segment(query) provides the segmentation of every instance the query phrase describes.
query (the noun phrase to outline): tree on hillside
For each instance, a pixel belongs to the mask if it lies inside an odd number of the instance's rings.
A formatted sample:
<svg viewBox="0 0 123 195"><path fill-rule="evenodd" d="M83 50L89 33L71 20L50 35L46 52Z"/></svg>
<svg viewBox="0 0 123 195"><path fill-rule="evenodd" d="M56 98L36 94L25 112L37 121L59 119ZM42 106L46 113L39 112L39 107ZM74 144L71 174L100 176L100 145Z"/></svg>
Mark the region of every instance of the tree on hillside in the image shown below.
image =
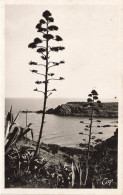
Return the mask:
<svg viewBox="0 0 123 195"><path fill-rule="evenodd" d="M66 63L62 60L58 62L49 60L52 52L57 52L61 51L65 49L63 46L52 46L52 41L54 41L59 42L63 40L59 35L54 35L53 32L58 30L58 27L52 24L54 21L54 19L51 14L48 10L44 11L42 15L43 17L36 26L37 32L41 33L41 39L37 37L35 38L33 42L28 45L29 48L36 49L36 50L41 56L41 58L44 63L39 63L31 61L29 64L30 66L32 65L36 67L41 66L45 69L43 73L38 71L39 70L35 69L30 70L31 72L36 74L41 75L41 80L37 80L35 83L38 85L43 85L44 83L44 90L40 89L36 87L34 90L34 91L43 93L44 97L43 108L41 124L38 141L36 149L34 156L36 156L39 150L40 142L41 144L42 133L45 121L46 107L48 97L51 95L53 91L56 91L56 89L48 89L48 85L51 80L61 80L65 79L63 77L55 78L54 77L55 73L49 71L55 66L59 66L61 64Z"/></svg>

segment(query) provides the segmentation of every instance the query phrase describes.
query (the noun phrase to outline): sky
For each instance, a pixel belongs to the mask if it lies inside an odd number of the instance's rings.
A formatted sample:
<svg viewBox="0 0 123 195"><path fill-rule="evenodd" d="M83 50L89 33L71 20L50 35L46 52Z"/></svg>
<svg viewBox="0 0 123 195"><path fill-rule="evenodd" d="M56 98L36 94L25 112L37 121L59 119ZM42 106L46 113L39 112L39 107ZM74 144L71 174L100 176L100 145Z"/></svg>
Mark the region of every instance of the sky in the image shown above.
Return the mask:
<svg viewBox="0 0 123 195"><path fill-rule="evenodd" d="M119 32L118 21L118 7L115 5L68 5L27 5L23 4L19 5L6 5L5 12L5 97L23 97L32 98L43 97L42 93L34 92L33 89L37 87L35 81L41 79L37 75L30 72L34 67L28 65L29 61L43 62L36 50L28 48L28 44L32 42L37 37L41 38L42 36L35 28L36 25L42 17L42 13L47 9L51 12L54 19L54 25L58 26L59 30L53 33L59 35L63 38L63 42L58 42L58 45L64 46L66 50L51 54L51 59L58 61L64 60L66 63L54 68L50 71L55 73L55 78L61 76L66 79L62 81L52 81L49 86L49 90L55 88L58 90L52 94L52 98L86 98L91 91L91 90L96 89L100 98L109 98L113 99L118 98L119 75L118 58L119 52L118 54L119 41L118 36ZM39 71L43 74L44 68L40 67ZM43 89L43 85L37 86L41 90Z"/></svg>

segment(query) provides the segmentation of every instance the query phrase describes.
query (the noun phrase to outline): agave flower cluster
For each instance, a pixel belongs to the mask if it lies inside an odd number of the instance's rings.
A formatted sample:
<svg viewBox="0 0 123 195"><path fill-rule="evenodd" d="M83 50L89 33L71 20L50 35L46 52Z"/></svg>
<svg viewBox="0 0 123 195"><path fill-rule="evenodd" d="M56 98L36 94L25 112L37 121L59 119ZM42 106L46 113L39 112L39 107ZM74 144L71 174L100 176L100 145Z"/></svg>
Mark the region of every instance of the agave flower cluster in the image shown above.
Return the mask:
<svg viewBox="0 0 123 195"><path fill-rule="evenodd" d="M101 101L98 99L98 94L96 90L92 90L90 94L88 96L86 108L87 106L90 112L90 119L89 117L90 122L88 123L83 122L85 121L80 121L80 123L86 124L84 130L85 131L90 133L84 134L86 133L81 132L78 134L90 136L90 140L93 139L97 138L96 137L91 135L94 134L102 134L102 132L97 132L99 133L93 132L92 131L92 127L95 127L91 125L93 124L91 123L95 122L99 124L101 123L101 120L98 120L94 121L93 118L94 111L95 111L97 107L102 107ZM83 139L83 141L88 141L85 139ZM100 127L100 125L95 126L98 127Z"/></svg>
<svg viewBox="0 0 123 195"><path fill-rule="evenodd" d="M47 67L47 75L46 74L42 74L36 69L29 70L33 73L34 73L46 76L44 77L46 78L47 76L47 81L46 80L44 81L37 81L34 83L39 84L44 84L49 82L49 80L63 80L64 78L62 77L49 79L48 77L50 77L54 76L54 73L49 73L48 69L54 66L58 66L61 64L65 63L63 60L59 62L48 62L48 60L50 57L50 53L51 51L56 52L61 51L65 49L63 46L59 46L53 47L49 46L49 41L55 40L55 41L59 42L63 40L59 35L54 35L50 33L58 30L58 27L54 25L50 24L54 22L54 20L50 12L46 10L47 11L43 12L43 17L36 26L37 32L43 33L42 34L42 39L38 37L35 38L34 41L29 44L28 47L34 49L36 48L38 53L41 54L41 58L47 63L43 64L42 64L32 61L29 62L29 65L39 66L43 66ZM33 90L36 91L42 92L42 90L38 90L37 88Z"/></svg>

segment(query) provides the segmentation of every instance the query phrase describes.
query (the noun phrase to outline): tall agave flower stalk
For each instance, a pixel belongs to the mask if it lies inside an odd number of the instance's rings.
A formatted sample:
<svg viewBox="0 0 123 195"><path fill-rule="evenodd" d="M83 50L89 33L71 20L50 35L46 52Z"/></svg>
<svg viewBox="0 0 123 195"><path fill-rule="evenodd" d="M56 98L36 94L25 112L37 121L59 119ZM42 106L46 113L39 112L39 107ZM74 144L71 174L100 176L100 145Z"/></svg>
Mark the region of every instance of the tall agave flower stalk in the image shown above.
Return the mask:
<svg viewBox="0 0 123 195"><path fill-rule="evenodd" d="M34 49L36 48L38 53L41 55L41 58L45 63L30 62L29 65L37 67L39 66L43 66L45 69L44 73L39 72L37 71L39 70L35 69L30 70L31 72L36 74L39 75L45 79L43 80L38 80L35 82L37 85L41 85L44 84L44 88L45 89L41 90L36 87L34 90L34 91L43 93L44 97L43 108L42 115L41 124L40 128L38 141L34 156L36 156L39 151L39 147L41 142L42 134L43 129L45 121L46 108L47 100L50 95L52 95L52 92L56 91L56 89L48 89L48 85L50 81L55 80L61 80L65 79L63 77L55 78L54 77L55 74L51 72L49 72L54 66L58 66L61 64L65 63L63 60L59 62L50 61L50 54L53 52L58 52L64 50L65 48L61 46L51 46L50 42L55 41L59 42L63 40L59 35L54 35L50 33L58 30L58 27L54 25L50 24L54 22L54 18L53 18L51 13L50 12L46 10L42 15L43 17L36 26L37 32L41 33L42 40L41 38L36 37L33 42L28 45L28 47Z"/></svg>
<svg viewBox="0 0 123 195"><path fill-rule="evenodd" d="M89 97L87 100L88 103L87 106L90 107L90 115L89 119L90 121L91 122L87 123L84 124L88 124L84 130L88 132L89 133L84 134L86 133L82 133L80 134L88 136L87 145L87 149L86 164L85 177L83 185L83 187L86 186L88 178L89 170L89 162L90 156L91 140L96 137L91 135L94 134L101 134L101 132L96 133L92 131L93 125L93 121L94 123L93 118L94 111L96 108L96 106L101 106L101 102L102 101L98 100L98 94L96 90L92 90L90 94L88 95ZM85 141L86 141L86 139L82 139ZM81 123L84 123L82 120Z"/></svg>

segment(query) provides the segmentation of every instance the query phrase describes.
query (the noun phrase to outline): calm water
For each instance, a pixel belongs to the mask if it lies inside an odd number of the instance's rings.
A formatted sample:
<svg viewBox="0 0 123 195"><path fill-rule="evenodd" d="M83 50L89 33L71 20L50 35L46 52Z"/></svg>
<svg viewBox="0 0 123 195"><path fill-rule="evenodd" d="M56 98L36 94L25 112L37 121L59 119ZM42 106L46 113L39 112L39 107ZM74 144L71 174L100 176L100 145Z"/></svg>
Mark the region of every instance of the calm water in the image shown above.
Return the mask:
<svg viewBox="0 0 123 195"><path fill-rule="evenodd" d="M88 123L88 118L76 117L66 117L51 115L46 115L46 122L44 127L42 141L46 143L48 143L57 144L62 146L77 147L79 146L79 143L84 143L83 139L88 137L86 136L80 135L79 132L84 132L84 129L85 125L79 122L82 120L86 123ZM11 98L7 98L5 102L5 115L10 110L11 104L13 107L13 112L15 117L17 113L20 110L30 110L34 111L41 110L42 108L42 99L27 99ZM37 140L40 127L41 119L41 114L28 113L28 123L32 123L32 127L34 131L34 139ZM101 128L93 127L93 131L96 132L102 131L103 133L104 134L96 135L97 140L99 138L104 140L109 137L113 135L113 134L116 129L116 127ZM47 108L54 108L57 106L70 101L82 101L82 99L49 99L49 101L47 104ZM117 125L117 119L101 119L101 125L108 125L106 124L113 125L111 126ZM16 122L20 124L20 125L24 127L26 123L26 115L21 113L18 118ZM97 126L97 123L93 124Z"/></svg>

